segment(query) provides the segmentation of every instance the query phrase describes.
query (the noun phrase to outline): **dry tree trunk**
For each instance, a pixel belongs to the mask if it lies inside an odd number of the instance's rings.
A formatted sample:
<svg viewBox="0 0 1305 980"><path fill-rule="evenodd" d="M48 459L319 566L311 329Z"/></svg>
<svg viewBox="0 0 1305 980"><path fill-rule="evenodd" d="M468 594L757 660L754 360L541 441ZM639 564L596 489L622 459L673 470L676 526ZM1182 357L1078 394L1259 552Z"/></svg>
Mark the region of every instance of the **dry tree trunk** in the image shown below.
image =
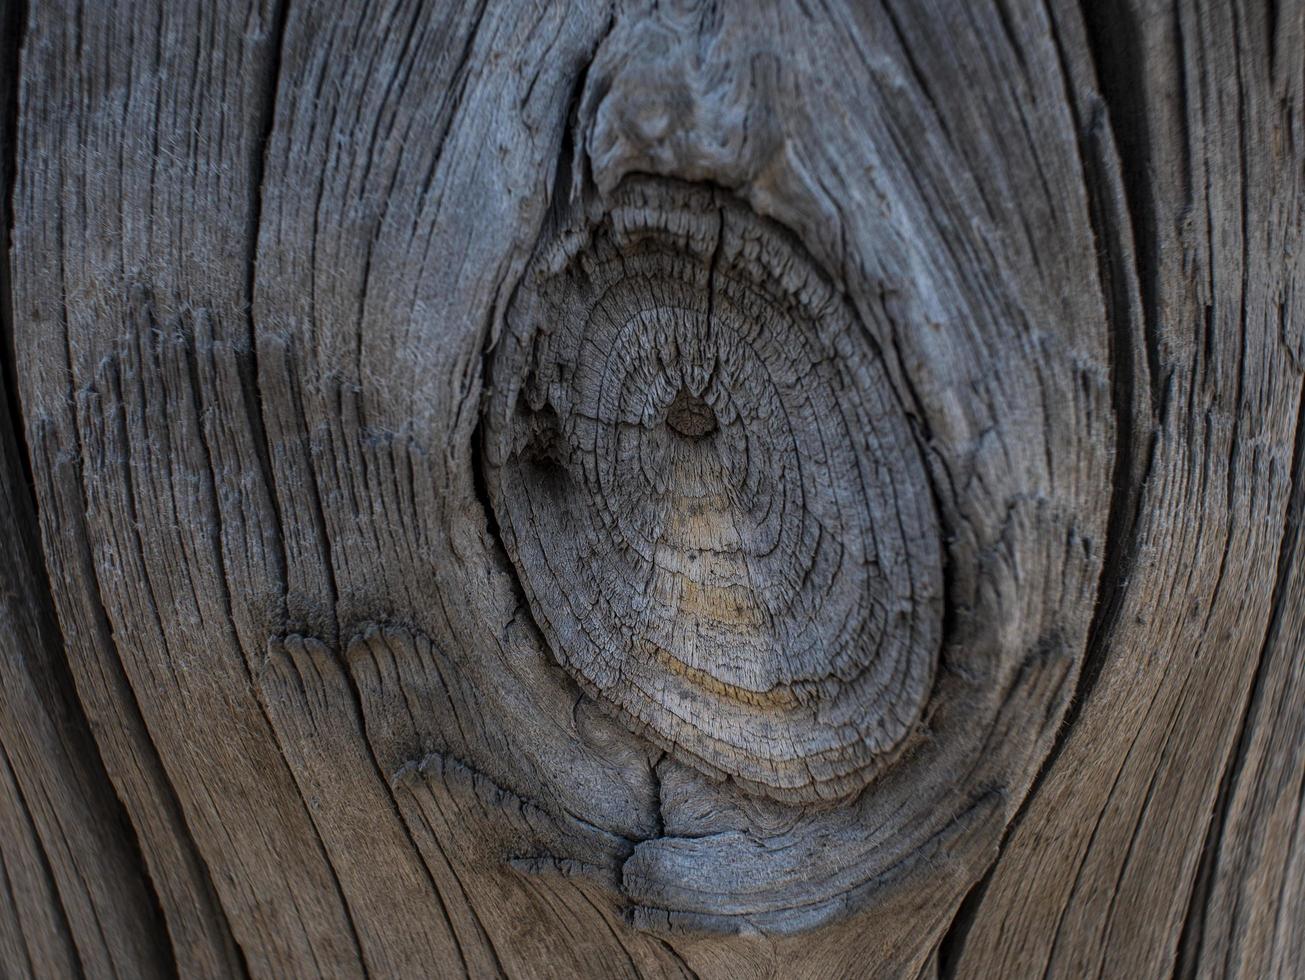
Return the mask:
<svg viewBox="0 0 1305 980"><path fill-rule="evenodd" d="M441 976L1288 977L1305 975L1305 556L1301 540L1305 287L1305 5L1298 0L984 0L680 3L229 0L6 0L1 61L5 419L0 428L0 973L16 976Z"/></svg>

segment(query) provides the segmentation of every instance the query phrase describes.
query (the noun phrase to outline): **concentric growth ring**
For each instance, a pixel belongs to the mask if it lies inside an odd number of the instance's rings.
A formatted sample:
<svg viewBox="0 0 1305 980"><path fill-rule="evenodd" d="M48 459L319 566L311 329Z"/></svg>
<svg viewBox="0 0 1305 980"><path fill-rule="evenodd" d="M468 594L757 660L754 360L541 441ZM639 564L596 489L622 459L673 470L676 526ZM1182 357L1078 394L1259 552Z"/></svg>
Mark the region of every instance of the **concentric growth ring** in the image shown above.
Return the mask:
<svg viewBox="0 0 1305 980"><path fill-rule="evenodd" d="M721 192L643 179L624 186L597 226L561 236L527 271L494 362L486 441L486 478L501 529L537 620L555 655L588 691L637 730L707 774L734 779L748 791L792 802L843 797L861 788L901 748L920 717L931 686L941 635L941 545L924 469L905 417L857 319L788 234Z"/></svg>

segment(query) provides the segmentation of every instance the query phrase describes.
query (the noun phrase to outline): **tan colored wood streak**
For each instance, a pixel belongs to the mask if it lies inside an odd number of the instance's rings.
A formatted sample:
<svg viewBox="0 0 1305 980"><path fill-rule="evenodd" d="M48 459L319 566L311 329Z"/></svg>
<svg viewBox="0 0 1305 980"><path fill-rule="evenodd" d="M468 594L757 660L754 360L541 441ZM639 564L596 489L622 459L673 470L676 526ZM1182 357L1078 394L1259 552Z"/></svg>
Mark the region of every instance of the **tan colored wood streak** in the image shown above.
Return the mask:
<svg viewBox="0 0 1305 980"><path fill-rule="evenodd" d="M16 975L45 976L53 977L74 975L80 966L80 957L35 827L27 810L7 759L0 759L0 853L0 886L4 900L0 905L0 950L8 969ZM91 959L110 966L109 959L94 948L88 950Z"/></svg>
<svg viewBox="0 0 1305 980"><path fill-rule="evenodd" d="M312 814L353 916L367 970L381 976L419 976L433 971L482 970L485 966L460 948L445 903L401 824L393 801L362 736L361 721L342 661L334 650L318 641L295 636L273 640L260 682L271 724Z"/></svg>
<svg viewBox="0 0 1305 980"><path fill-rule="evenodd" d="M1305 971L1305 737L1301 737L1305 714L1305 555L1301 540L1301 502L1305 479L1298 454L1279 585L1274 594L1275 607L1237 745L1224 773L1225 788L1213 813L1202 859L1211 866L1208 881L1199 878L1189 913L1186 948L1180 951L1181 974L1208 977L1296 976Z"/></svg>

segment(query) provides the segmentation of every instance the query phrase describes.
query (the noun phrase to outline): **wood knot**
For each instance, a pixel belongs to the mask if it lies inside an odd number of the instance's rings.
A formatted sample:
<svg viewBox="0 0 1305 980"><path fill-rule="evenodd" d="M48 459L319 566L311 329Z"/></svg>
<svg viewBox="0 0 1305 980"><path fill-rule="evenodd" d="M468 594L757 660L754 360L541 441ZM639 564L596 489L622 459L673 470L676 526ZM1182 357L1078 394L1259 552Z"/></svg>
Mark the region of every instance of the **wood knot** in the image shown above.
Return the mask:
<svg viewBox="0 0 1305 980"><path fill-rule="evenodd" d="M928 698L941 638L941 542L923 463L891 386L853 313L789 234L722 192L641 178L621 185L597 225L582 224L541 247L508 312L508 333L492 361L494 395L486 408L484 477L509 554L551 651L596 702L687 764L759 795L796 802L843 797L864 787L907 743Z"/></svg>

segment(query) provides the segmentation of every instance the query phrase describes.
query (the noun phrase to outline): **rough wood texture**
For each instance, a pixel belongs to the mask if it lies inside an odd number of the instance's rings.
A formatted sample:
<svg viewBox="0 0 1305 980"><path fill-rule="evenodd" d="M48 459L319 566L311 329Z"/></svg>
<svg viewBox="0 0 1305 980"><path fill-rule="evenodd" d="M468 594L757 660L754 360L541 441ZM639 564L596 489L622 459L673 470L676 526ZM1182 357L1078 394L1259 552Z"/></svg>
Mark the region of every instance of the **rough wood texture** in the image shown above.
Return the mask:
<svg viewBox="0 0 1305 980"><path fill-rule="evenodd" d="M861 788L914 731L931 686L941 631L941 540L924 470L906 419L875 353L864 350L860 324L777 226L760 223L742 206L709 191L639 181L622 187L593 231L560 231L524 278L490 376L495 394L487 434L488 480L505 541L550 647L595 697L680 760L752 793L793 801L845 798Z"/></svg>
<svg viewBox="0 0 1305 980"><path fill-rule="evenodd" d="M1212 976L1266 976L1260 965L1297 958L1305 941L1305 909L1297 892L1257 885L1249 867L1232 872L1256 894L1240 913L1228 907L1221 878L1259 834L1249 825L1229 841L1220 839L1227 820L1281 820L1261 806L1253 817L1240 798L1256 774L1235 757L1239 729L1250 743L1279 738L1278 778L1299 788L1303 716L1271 734L1272 717L1249 711L1255 686L1283 684L1303 648L1280 628L1298 616L1302 596L1290 577L1294 549L1289 513L1301 403L1302 279L1301 227L1305 206L1301 115L1305 9L1288 4L1275 21L1263 5L1184 3L1171 9L1106 5L1087 20L1128 181L1148 362L1134 383L1150 387L1145 474L1136 517L1121 533L1119 564L1104 580L1093 677L1058 754L1006 845L985 889L958 963L959 974L1012 971L1075 975L1160 974L1172 966L1185 924L1197 971ZM1282 839L1270 848L1287 865L1300 847ZM1204 851L1217 880L1196 884ZM1298 793L1292 819L1303 818ZM1274 652L1281 641L1295 652Z"/></svg>
<svg viewBox="0 0 1305 980"><path fill-rule="evenodd" d="M5 381L0 377L0 526L6 531L0 541L0 960L5 974L48 976L166 976L171 959L135 844L73 690L52 609L36 535L29 487L14 439Z"/></svg>
<svg viewBox="0 0 1305 980"><path fill-rule="evenodd" d="M173 960L127 819L104 771L99 752L73 688L49 592L37 534L30 479L18 440L17 402L12 390L13 310L9 261L10 200L7 191L0 200L0 403L0 974L18 976L167 976ZM0 72L0 103L8 114L0 129L0 189L13 186L12 122L17 78L13 72ZM0 59L10 59L16 51L21 14L16 4L0 3Z"/></svg>
<svg viewBox="0 0 1305 980"><path fill-rule="evenodd" d="M1305 971L1305 707L1304 438L1305 4L1207 0L575 3L54 0L8 9L0 72L5 200L4 361L22 396L0 420L0 584L0 955L14 975L363 976L1290 976Z"/></svg>

